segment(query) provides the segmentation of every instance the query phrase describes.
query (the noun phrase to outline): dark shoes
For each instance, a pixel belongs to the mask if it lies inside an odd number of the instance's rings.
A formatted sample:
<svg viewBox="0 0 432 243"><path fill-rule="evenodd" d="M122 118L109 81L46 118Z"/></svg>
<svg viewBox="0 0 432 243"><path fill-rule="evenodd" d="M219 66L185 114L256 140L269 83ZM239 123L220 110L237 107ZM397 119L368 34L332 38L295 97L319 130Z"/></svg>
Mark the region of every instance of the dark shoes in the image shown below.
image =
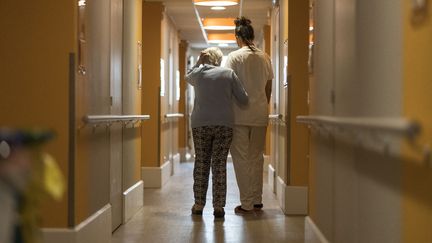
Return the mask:
<svg viewBox="0 0 432 243"><path fill-rule="evenodd" d="M248 214L253 212L253 210L246 210L241 207L241 205L240 205L236 207L234 211L235 211L236 214Z"/></svg>
<svg viewBox="0 0 432 243"><path fill-rule="evenodd" d="M215 207L214 212L213 214L215 218L223 218L225 214L224 209L222 208L216 208Z"/></svg>
<svg viewBox="0 0 432 243"><path fill-rule="evenodd" d="M254 204L254 210L257 211L262 210L263 206L262 202L261 204Z"/></svg>
<svg viewBox="0 0 432 243"><path fill-rule="evenodd" d="M191 210L192 214L195 215L202 215L203 213L203 206L202 206L195 204L194 204Z"/></svg>
<svg viewBox="0 0 432 243"><path fill-rule="evenodd" d="M263 206L262 202L261 204L254 204L254 208L251 210L247 210L242 208L241 205L237 206L234 211L235 211L236 214L247 214L251 213L255 211L259 211L262 210Z"/></svg>
<svg viewBox="0 0 432 243"><path fill-rule="evenodd" d="M246 210L241 207L241 205L237 206L234 210L236 214L247 214L255 212L253 211L258 211L262 210L263 206L263 204L254 204L254 208L251 210ZM194 204L192 208L191 209L192 215L202 215L203 213L204 206ZM225 214L224 208L220 207L221 208L214 208L214 210L213 214L215 218L222 218L226 215Z"/></svg>
<svg viewBox="0 0 432 243"><path fill-rule="evenodd" d="M192 215L202 215L203 213L204 206L198 205L196 204L195 203L191 209ZM223 218L225 214L224 208L220 207L222 208L214 208L214 212L213 214L215 218Z"/></svg>

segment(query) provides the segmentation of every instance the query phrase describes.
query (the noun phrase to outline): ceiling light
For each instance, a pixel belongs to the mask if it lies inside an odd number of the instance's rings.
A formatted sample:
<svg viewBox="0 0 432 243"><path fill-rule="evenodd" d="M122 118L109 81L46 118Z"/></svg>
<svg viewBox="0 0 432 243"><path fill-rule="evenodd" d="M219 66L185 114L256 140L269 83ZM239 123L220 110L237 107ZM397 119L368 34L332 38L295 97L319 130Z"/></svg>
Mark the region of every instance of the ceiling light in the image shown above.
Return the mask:
<svg viewBox="0 0 432 243"><path fill-rule="evenodd" d="M235 29L234 20L233 18L206 18L202 20L203 26L203 28L207 30L233 30Z"/></svg>
<svg viewBox="0 0 432 243"><path fill-rule="evenodd" d="M232 33L209 33L208 36L208 43L213 44L232 44L236 43L235 35Z"/></svg>
<svg viewBox="0 0 432 243"><path fill-rule="evenodd" d="M212 9L211 10L219 11L227 9L225 7L221 6L214 6L210 8Z"/></svg>
<svg viewBox="0 0 432 243"><path fill-rule="evenodd" d="M230 45L227 43L219 43L218 46L221 47L227 47Z"/></svg>
<svg viewBox="0 0 432 243"><path fill-rule="evenodd" d="M235 41L231 40L209 40L208 43L211 44L228 44L226 45L230 44L234 44L237 42L234 40Z"/></svg>
<svg viewBox="0 0 432 243"><path fill-rule="evenodd" d="M196 5L203 6L231 6L236 5L240 2L237 0L194 0L194 4Z"/></svg>

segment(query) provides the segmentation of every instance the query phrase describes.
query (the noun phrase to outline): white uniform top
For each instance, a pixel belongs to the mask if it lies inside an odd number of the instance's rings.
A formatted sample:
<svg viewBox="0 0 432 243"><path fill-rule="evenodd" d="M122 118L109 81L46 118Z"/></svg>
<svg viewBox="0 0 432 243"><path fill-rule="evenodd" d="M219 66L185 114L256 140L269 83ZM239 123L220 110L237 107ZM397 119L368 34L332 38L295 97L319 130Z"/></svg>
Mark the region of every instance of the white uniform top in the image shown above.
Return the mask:
<svg viewBox="0 0 432 243"><path fill-rule="evenodd" d="M266 84L268 80L272 80L274 76L270 59L267 54L256 48L254 52L247 46L245 46L235 51L231 52L228 56L225 66L234 70L238 77L244 85L245 89L249 96L249 104L245 107L241 107L234 103L235 125L260 126L267 126L268 122L268 105L265 90Z"/></svg>

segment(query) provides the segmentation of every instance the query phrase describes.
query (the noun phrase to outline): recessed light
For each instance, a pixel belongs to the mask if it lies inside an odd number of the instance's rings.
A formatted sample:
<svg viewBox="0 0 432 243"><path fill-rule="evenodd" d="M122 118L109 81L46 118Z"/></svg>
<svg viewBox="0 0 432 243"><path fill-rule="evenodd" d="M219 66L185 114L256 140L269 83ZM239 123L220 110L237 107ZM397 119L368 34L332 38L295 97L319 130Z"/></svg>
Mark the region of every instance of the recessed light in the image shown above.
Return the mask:
<svg viewBox="0 0 432 243"><path fill-rule="evenodd" d="M194 4L196 5L203 6L230 6L237 5L239 1L237 0L194 0Z"/></svg>
<svg viewBox="0 0 432 243"><path fill-rule="evenodd" d="M221 47L227 47L230 45L227 43L219 43L218 46Z"/></svg>
<svg viewBox="0 0 432 243"><path fill-rule="evenodd" d="M209 40L208 43L213 44L234 44L237 42L234 40Z"/></svg>
<svg viewBox="0 0 432 243"><path fill-rule="evenodd" d="M225 8L227 7L219 6L215 6L211 7L211 10L219 11L227 9Z"/></svg>
<svg viewBox="0 0 432 243"><path fill-rule="evenodd" d="M234 30L235 28L236 27L228 26L205 26L204 29L209 30Z"/></svg>
<svg viewBox="0 0 432 243"><path fill-rule="evenodd" d="M209 33L208 36L208 43L213 44L235 44L236 42L235 36L234 33Z"/></svg>

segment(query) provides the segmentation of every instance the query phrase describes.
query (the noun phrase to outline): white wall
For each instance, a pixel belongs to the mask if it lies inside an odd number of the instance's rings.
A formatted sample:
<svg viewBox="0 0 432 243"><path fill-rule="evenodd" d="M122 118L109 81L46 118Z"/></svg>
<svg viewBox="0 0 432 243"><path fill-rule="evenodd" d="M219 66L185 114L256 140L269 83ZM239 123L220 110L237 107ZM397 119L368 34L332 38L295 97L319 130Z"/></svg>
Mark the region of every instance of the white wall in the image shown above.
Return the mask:
<svg viewBox="0 0 432 243"><path fill-rule="evenodd" d="M314 33L315 37L314 50L314 64L313 71L314 78L310 85L310 111L311 115L333 115L334 111L333 104L331 100L335 80L334 77L334 17L334 0L326 1L315 1L315 22ZM313 219L325 236L331 240L333 237L333 183L332 179L333 175L333 161L334 147L333 140L328 138L322 137L311 133L311 175L313 178L310 182L311 191L309 196L313 201L311 205L315 214Z"/></svg>

